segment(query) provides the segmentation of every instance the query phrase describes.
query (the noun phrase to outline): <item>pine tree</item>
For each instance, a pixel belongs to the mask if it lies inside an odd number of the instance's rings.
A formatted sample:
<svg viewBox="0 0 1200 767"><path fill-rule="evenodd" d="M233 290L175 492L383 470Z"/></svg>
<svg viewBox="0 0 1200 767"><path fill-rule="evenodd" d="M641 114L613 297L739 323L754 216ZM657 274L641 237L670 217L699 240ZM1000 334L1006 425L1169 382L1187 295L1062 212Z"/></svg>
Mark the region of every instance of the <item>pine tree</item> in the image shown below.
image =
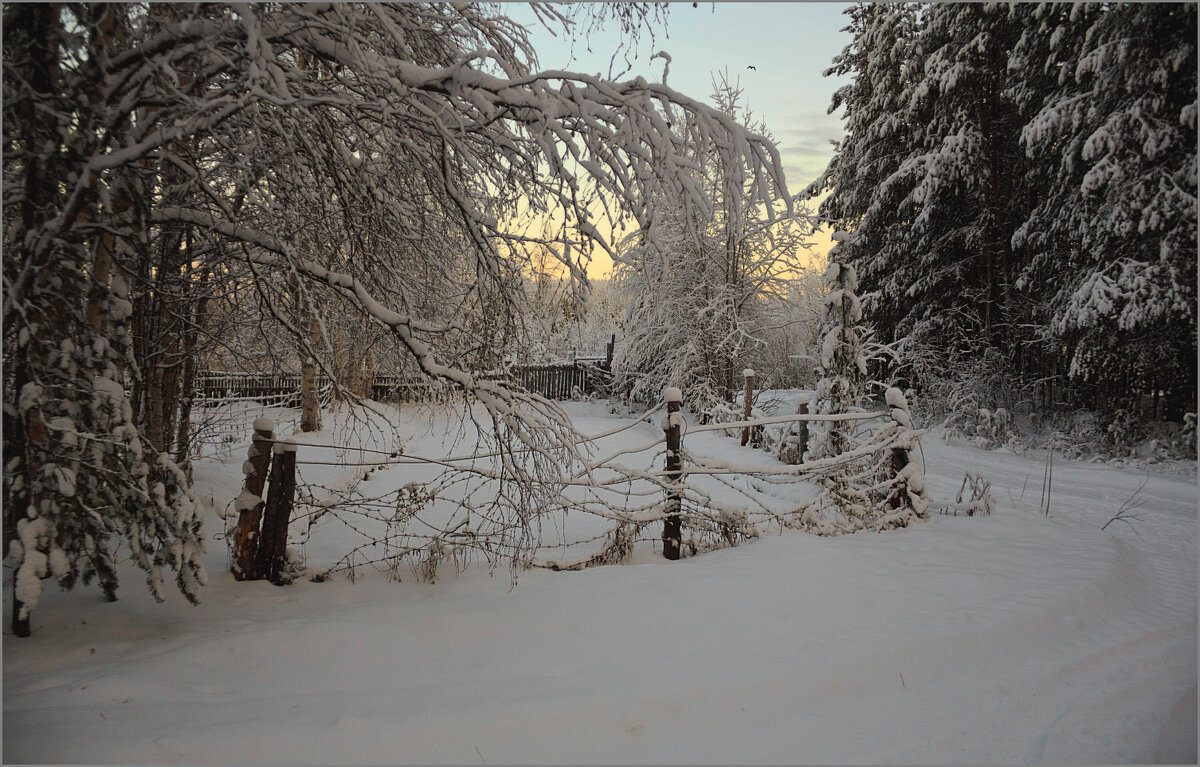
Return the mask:
<svg viewBox="0 0 1200 767"><path fill-rule="evenodd" d="M847 232L834 232L835 246L829 251L829 263L824 277L829 289L822 306L823 339L818 370L819 379L809 411L815 414L846 413L861 409L864 399L861 383L867 374L866 329L862 324L863 308L857 294L859 284L855 268L847 262L845 255L847 241L851 239ZM816 460L839 455L849 449L853 443L854 424L851 420L838 422L816 422L810 429L808 460Z"/></svg>
<svg viewBox="0 0 1200 767"><path fill-rule="evenodd" d="M856 294L858 282L855 268L846 262L845 249L850 236L844 231L834 232L835 246L831 248L825 278L829 291L824 300L822 311L823 340L818 369L819 378L809 412L818 415L844 414L861 411L865 398L861 384L867 373L866 328L862 326L862 305ZM839 461L824 481L826 504L813 507L802 519L810 529L827 534L855 531L871 525L872 503L862 482L861 467L858 462ZM855 421L814 421L809 428L809 442L805 462L811 462L842 456L855 446Z"/></svg>

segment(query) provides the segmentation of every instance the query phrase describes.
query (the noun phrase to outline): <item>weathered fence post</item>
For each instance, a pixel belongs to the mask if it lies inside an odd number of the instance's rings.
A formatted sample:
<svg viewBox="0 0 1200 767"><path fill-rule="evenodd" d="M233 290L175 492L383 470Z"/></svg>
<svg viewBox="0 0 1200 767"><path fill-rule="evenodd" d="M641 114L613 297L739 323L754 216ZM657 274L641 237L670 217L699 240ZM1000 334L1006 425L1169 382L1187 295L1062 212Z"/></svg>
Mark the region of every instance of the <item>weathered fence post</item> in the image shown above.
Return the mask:
<svg viewBox="0 0 1200 767"><path fill-rule="evenodd" d="M669 560L676 560L680 559L681 541L681 495L676 488L682 471L681 440L682 428L682 415L680 411L682 398L681 390L675 387L668 387L664 393L667 409L667 414L662 423L666 439L665 480L671 488L667 493L667 512L663 522L663 556Z"/></svg>
<svg viewBox="0 0 1200 767"><path fill-rule="evenodd" d="M276 443L273 452L269 489L262 521L262 532L260 536L255 569L252 578L267 578L276 585L284 584L282 572L286 563L287 533L295 498L297 445L290 441Z"/></svg>
<svg viewBox="0 0 1200 767"><path fill-rule="evenodd" d="M747 368L742 372L745 380L744 391L744 397L743 420L749 421L751 417L752 403L752 396L755 373L752 368ZM743 427L740 445L745 446L749 443L751 427L747 425Z"/></svg>
<svg viewBox="0 0 1200 767"><path fill-rule="evenodd" d="M245 476L244 488L236 501L238 519L231 570L236 580L244 580L251 576L255 562L260 521L263 509L262 493L267 479L274 425L270 419L260 418L253 423L254 434L252 444L248 451L248 460L242 465Z"/></svg>
<svg viewBox="0 0 1200 767"><path fill-rule="evenodd" d="M797 437L799 449L798 459L797 463L802 463L804 455L808 449L809 435L809 423L806 421L801 421L799 425L798 433ZM807 400L798 404L797 414L802 415L808 415L810 412L810 404Z"/></svg>

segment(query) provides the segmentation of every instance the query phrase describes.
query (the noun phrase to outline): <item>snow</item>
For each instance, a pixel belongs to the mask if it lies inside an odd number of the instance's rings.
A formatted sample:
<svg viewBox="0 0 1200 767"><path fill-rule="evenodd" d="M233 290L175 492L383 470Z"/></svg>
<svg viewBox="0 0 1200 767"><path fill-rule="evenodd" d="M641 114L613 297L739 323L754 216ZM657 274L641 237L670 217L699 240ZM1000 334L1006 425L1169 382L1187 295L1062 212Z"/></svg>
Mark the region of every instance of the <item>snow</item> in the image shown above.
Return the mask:
<svg viewBox="0 0 1200 767"><path fill-rule="evenodd" d="M23 385L18 398L18 407L22 415L38 404L43 395L42 387L33 382L28 382Z"/></svg>
<svg viewBox="0 0 1200 767"><path fill-rule="evenodd" d="M1197 598L1197 491L1194 461L1172 474L1055 459L1049 515L1038 512L1046 456L984 450L933 433L921 442L926 490L934 500L953 500L966 472L990 479L997 505L990 516L934 516L900 531L826 538L760 524L760 538L674 563L662 559L654 528L637 542L627 563L566 572L525 571L516 586L478 561L457 576L447 556L435 585L362 568L357 580L298 581L287 587L233 580L221 544L204 557L211 579L197 608L166 588L167 603L157 606L126 562L120 602L105 603L88 589L42 594L29 640L4 639L4 756L8 762L467 763L597 762L748 763L1037 763L1192 762L1196 760ZM353 432L343 411L320 431L296 436L302 482L334 488L362 478L362 468L303 464L307 461L379 462L379 468L358 486L376 493L429 481L435 467L388 463L373 454L315 448ZM597 456L618 453L630 467L661 469L661 431L646 421L627 423L602 402L563 404L580 431L598 435ZM354 446L392 450L391 439L407 440L405 455L459 455L459 419L405 408L395 416L395 431L359 428ZM716 431L688 430L683 449L699 461L766 468L779 462ZM566 544L607 530L607 521L575 514L543 523L541 560L577 561L586 551ZM309 568L319 569L345 553L352 533L324 520L301 542L294 524L290 544ZM196 462L197 497L228 500L239 495L240 457ZM813 485L733 478L738 490L782 507L811 496ZM1131 525L1102 526L1135 494L1142 503ZM734 508L742 495L713 485L713 501ZM218 501L209 505L208 535L219 534ZM714 481L689 474L688 486Z"/></svg>
<svg viewBox="0 0 1200 767"><path fill-rule="evenodd" d="M234 506L235 510L240 513L252 510L259 504L263 502L263 499L248 490L242 490L235 499Z"/></svg>
<svg viewBox="0 0 1200 767"><path fill-rule="evenodd" d="M278 455L289 452L293 453L298 451L298 445L293 440L275 441L272 451L274 455Z"/></svg>
<svg viewBox="0 0 1200 767"><path fill-rule="evenodd" d="M110 403L118 406L124 399L124 387L120 384L110 378L102 376L97 376L94 380L94 386L95 392Z"/></svg>

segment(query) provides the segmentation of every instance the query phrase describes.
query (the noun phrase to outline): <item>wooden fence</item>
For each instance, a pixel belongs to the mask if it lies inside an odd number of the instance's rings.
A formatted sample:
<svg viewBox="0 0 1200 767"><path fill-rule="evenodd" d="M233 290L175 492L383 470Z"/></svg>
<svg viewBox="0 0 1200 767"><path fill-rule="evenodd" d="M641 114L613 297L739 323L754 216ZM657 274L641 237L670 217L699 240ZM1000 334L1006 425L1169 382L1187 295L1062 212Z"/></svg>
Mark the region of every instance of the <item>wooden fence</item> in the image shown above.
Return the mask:
<svg viewBox="0 0 1200 767"><path fill-rule="evenodd" d="M612 379L609 363L605 360L578 360L571 364L524 366L513 369L513 382L530 391L552 400L568 400L580 395L607 395Z"/></svg>
<svg viewBox="0 0 1200 767"><path fill-rule="evenodd" d="M509 382L549 399L564 400L582 395L607 394L611 381L610 363L606 360L579 359L573 363L550 365L516 366L510 370ZM246 399L295 395L295 401L288 400L285 405L299 407L300 376L296 374L227 373L207 371L197 375L196 389L202 400L215 401L228 398ZM432 388L425 381L394 375L375 375L372 384L372 398L380 401L399 402L412 402L426 400ZM331 384L327 376L318 376L318 388L326 388Z"/></svg>

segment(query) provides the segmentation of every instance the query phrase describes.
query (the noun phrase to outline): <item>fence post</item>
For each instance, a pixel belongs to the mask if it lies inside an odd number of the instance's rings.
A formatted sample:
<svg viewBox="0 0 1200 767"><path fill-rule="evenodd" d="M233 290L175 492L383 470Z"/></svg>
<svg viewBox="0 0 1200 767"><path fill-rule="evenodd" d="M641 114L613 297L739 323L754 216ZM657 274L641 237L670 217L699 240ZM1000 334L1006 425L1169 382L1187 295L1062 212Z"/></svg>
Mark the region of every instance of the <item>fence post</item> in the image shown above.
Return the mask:
<svg viewBox="0 0 1200 767"><path fill-rule="evenodd" d="M808 449L809 433L809 423L806 421L801 421L799 425L798 433L797 437L799 450L797 463L803 463L804 456ZM797 410L797 414L806 415L810 413L810 403L805 401L800 403Z"/></svg>
<svg viewBox="0 0 1200 767"><path fill-rule="evenodd" d="M663 556L670 561L680 559L681 539L681 495L675 487L679 481L682 468L681 443L682 423L681 405L682 397L681 390L675 387L668 387L664 394L668 413L662 424L666 438L665 478L670 488L667 493L667 512L663 522Z"/></svg>
<svg viewBox="0 0 1200 767"><path fill-rule="evenodd" d="M260 418L253 423L254 434L252 443L248 451L248 460L242 464L245 477L244 488L236 501L238 520L231 570L236 580L244 580L253 576L259 532L259 525L264 506L262 495L269 467L274 425L270 419Z"/></svg>
<svg viewBox="0 0 1200 767"><path fill-rule="evenodd" d="M751 417L752 396L755 373L752 368L747 368L742 372L745 380L744 391L744 397L743 420L749 421ZM748 444L750 436L750 426L744 426L742 432L740 445L745 446Z"/></svg>
<svg viewBox="0 0 1200 767"><path fill-rule="evenodd" d="M286 548L288 528L295 498L297 445L292 441L275 443L268 493L262 523L262 533L259 539L256 566L253 578L267 578L276 585L283 585L282 571L286 563Z"/></svg>

